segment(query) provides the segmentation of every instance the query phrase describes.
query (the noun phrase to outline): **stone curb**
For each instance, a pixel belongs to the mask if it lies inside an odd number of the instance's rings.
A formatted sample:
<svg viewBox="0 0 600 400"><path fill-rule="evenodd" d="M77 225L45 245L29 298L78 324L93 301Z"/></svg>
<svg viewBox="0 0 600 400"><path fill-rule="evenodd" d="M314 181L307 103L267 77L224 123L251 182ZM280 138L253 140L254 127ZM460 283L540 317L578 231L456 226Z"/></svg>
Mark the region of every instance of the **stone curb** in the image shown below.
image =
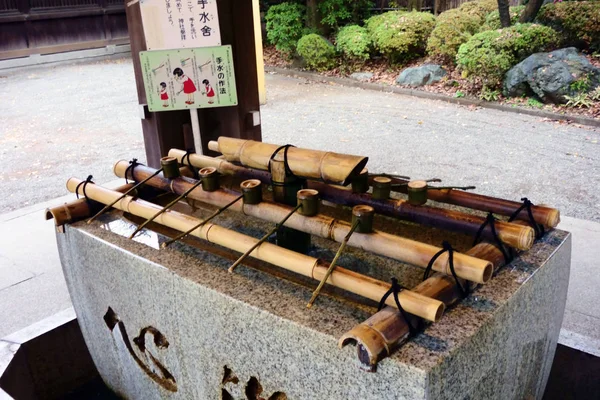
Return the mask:
<svg viewBox="0 0 600 400"><path fill-rule="evenodd" d="M295 77L299 77L315 81L324 82L330 82L345 86L377 91L400 94L410 96L432 100L437 100L459 105L470 106L472 105L502 111L528 115L555 120L563 120L594 127L600 127L600 120L591 118L576 116L568 116L546 111L513 107L472 98L455 98L440 94L375 83L361 82L348 78L330 77L311 72L278 67L266 66L265 72L278 74Z"/></svg>

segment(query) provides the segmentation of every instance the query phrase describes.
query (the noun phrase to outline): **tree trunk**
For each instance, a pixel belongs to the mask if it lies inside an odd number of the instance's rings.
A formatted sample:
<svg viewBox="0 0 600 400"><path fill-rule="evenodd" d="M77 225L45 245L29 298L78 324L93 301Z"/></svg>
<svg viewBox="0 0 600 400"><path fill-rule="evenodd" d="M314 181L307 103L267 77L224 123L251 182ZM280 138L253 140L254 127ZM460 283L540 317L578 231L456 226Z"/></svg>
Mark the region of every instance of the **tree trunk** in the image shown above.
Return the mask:
<svg viewBox="0 0 600 400"><path fill-rule="evenodd" d="M436 15L436 16L440 14L440 9L442 5L442 0L434 0L434 15Z"/></svg>
<svg viewBox="0 0 600 400"><path fill-rule="evenodd" d="M520 17L519 22L522 23L533 22L539 10L543 4L545 0L529 0L529 1L521 16Z"/></svg>
<svg viewBox="0 0 600 400"><path fill-rule="evenodd" d="M307 13L307 17L306 22L307 27L317 31L318 32L326 37L330 32L329 27L322 24L321 21L323 17L319 11L318 6L320 2L319 0L306 0Z"/></svg>
<svg viewBox="0 0 600 400"><path fill-rule="evenodd" d="M319 22L317 5L318 1L316 0L307 0L306 4L307 8L307 26L310 28L318 28Z"/></svg>
<svg viewBox="0 0 600 400"><path fill-rule="evenodd" d="M509 8L509 0L497 0L500 19L501 25L503 28L511 26L511 22Z"/></svg>

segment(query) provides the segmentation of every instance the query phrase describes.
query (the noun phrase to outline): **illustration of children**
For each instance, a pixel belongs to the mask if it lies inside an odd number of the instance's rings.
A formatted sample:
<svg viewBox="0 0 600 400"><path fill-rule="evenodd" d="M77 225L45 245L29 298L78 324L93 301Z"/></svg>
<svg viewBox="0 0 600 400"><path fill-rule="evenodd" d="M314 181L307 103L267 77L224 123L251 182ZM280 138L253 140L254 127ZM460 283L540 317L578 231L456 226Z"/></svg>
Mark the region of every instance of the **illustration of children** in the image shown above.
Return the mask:
<svg viewBox="0 0 600 400"><path fill-rule="evenodd" d="M163 102L163 107L168 107L169 105L169 97L167 91L167 86L165 82L161 82L160 85L160 89L159 94L160 92L160 98Z"/></svg>
<svg viewBox="0 0 600 400"><path fill-rule="evenodd" d="M206 79L205 78L202 82L205 86L205 93L204 93L208 98L208 102L209 104L213 104L214 103L214 99L215 93L208 80Z"/></svg>
<svg viewBox="0 0 600 400"><path fill-rule="evenodd" d="M182 89L177 93L179 94L183 91L187 95L188 99L185 103L188 104L194 104L194 94L197 90L195 85L191 78L184 74L183 70L180 68L174 68L173 73L175 80L182 83Z"/></svg>

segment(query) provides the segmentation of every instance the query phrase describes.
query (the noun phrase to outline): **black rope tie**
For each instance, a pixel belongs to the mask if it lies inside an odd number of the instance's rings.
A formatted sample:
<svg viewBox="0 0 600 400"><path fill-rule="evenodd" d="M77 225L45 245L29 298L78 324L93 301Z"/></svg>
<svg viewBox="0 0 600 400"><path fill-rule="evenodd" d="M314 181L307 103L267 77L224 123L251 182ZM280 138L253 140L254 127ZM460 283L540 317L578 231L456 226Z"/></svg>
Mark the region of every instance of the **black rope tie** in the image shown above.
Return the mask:
<svg viewBox="0 0 600 400"><path fill-rule="evenodd" d="M531 207L534 205L528 198L525 197L520 199L523 203L510 217L508 221L510 222L514 221L523 209L526 209L529 218L529 222L535 232L536 239L540 239L545 233L545 229L543 225L539 224L535 221Z"/></svg>
<svg viewBox="0 0 600 400"><path fill-rule="evenodd" d="M480 241L485 227L489 224L493 239L495 243L500 250L505 260L505 264L509 264L513 259L512 251L504 246L504 243L500 239L497 233L495 225L496 219L490 211L487 216L485 221L480 227L475 237L474 241L473 246L477 245Z"/></svg>
<svg viewBox="0 0 600 400"><path fill-rule="evenodd" d="M186 156L187 158L187 163L188 167L192 170L194 178L196 180L200 179L199 173L197 168L193 166L190 160L190 155L195 153L192 149L187 149L185 154L183 155L182 160L182 164L185 165L186 163Z"/></svg>
<svg viewBox="0 0 600 400"><path fill-rule="evenodd" d="M288 159L288 150L290 147L294 147L296 146L290 144L286 144L277 148L272 154L269 161L268 167L268 170L270 174L271 172L271 163L270 161L273 161L277 154L282 150L284 150L284 167L287 175L291 176L295 176L293 172L289 166Z"/></svg>
<svg viewBox="0 0 600 400"><path fill-rule="evenodd" d="M389 296L393 294L396 306L402 315L407 324L409 328L409 336L415 336L418 332L420 321L417 323L417 327L413 326L410 321L409 315L403 308L400 303L398 298L398 294L405 288L398 283L397 279L394 277L390 279L392 283L390 289L384 294L379 303L378 308L379 312L385 305L386 301Z"/></svg>
<svg viewBox="0 0 600 400"><path fill-rule="evenodd" d="M133 158L130 162L129 160L129 165L126 170L125 173L126 184L130 183L129 182L128 179L128 175L131 174L132 180L135 184L136 182L136 181L133 174L134 170L137 165L140 165L137 160L137 158Z"/></svg>
<svg viewBox="0 0 600 400"><path fill-rule="evenodd" d="M452 275L461 294L462 298L466 298L469 294L470 290L469 283L470 282L466 281L465 286L462 285L455 271L454 266L454 262L453 258L454 254L454 250L450 243L446 241L443 241L442 246L443 248L434 255L429 262L427 266L423 277L423 281L428 279L433 267L433 265L440 256L446 252L448 252L448 259L450 271Z"/></svg>
<svg viewBox="0 0 600 400"><path fill-rule="evenodd" d="M94 184L93 180L92 182L93 176L89 174L85 181L80 182L76 187L75 191L77 199L80 199L79 192L80 187L82 187L83 196L84 196L86 201L89 207L90 205L90 200L87 195L86 192L86 188L89 183L90 183Z"/></svg>

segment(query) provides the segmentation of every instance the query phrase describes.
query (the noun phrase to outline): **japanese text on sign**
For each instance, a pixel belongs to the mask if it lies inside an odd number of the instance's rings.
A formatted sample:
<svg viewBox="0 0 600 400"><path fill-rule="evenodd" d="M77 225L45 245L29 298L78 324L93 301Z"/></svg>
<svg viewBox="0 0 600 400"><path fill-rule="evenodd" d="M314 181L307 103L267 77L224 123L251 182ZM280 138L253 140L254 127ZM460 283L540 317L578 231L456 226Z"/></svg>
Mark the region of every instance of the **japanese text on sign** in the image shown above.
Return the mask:
<svg viewBox="0 0 600 400"><path fill-rule="evenodd" d="M140 7L147 48L151 50L183 48L190 48L220 46L221 40L216 0L140 0Z"/></svg>
<svg viewBox="0 0 600 400"><path fill-rule="evenodd" d="M140 52L140 57L148 106L150 111L164 111L195 108L207 108L237 105L237 96L231 46L220 46L189 49L161 50Z"/></svg>

